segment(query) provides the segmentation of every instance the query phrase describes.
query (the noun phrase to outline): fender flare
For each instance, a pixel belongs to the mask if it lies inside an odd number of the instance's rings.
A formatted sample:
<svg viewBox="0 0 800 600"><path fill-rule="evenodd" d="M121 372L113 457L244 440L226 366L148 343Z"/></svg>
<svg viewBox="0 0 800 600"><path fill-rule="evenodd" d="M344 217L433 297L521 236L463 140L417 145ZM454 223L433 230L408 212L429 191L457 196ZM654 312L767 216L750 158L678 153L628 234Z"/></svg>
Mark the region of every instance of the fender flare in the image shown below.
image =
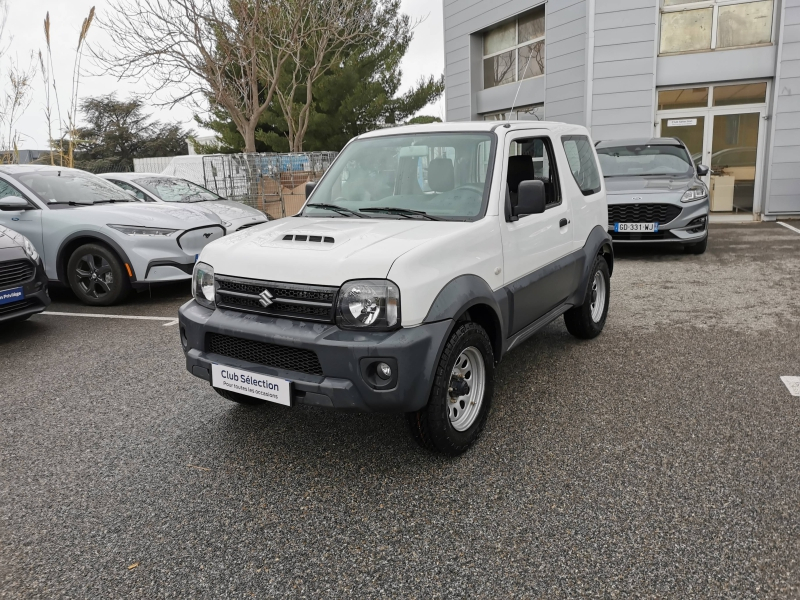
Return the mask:
<svg viewBox="0 0 800 600"><path fill-rule="evenodd" d="M583 304L589 279L595 258L599 254L604 254L608 256L607 260L609 267L609 274L613 273L614 258L612 238L606 230L600 225L596 225L591 231L582 249L583 255L583 270L580 276L579 284L573 295L567 301L574 306L579 306Z"/></svg>
<svg viewBox="0 0 800 600"><path fill-rule="evenodd" d="M131 283L137 280L134 268L126 253L118 243L105 234L94 230L86 230L72 233L63 240L60 245L56 257L57 279L64 284L69 285L66 275L64 263L64 252L71 242L78 238L90 238L108 246L117 254L124 263L129 265L133 274L130 278Z"/></svg>

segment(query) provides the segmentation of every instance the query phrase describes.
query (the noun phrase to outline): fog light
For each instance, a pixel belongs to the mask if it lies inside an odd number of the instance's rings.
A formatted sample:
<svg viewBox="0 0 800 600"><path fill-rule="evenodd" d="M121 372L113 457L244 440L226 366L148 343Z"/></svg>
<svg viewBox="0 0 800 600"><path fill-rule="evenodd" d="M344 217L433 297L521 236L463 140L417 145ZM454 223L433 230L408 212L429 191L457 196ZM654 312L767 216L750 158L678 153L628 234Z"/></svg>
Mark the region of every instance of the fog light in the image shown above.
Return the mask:
<svg viewBox="0 0 800 600"><path fill-rule="evenodd" d="M376 368L376 372L381 379L388 380L392 377L392 372L391 367L387 364L381 361Z"/></svg>

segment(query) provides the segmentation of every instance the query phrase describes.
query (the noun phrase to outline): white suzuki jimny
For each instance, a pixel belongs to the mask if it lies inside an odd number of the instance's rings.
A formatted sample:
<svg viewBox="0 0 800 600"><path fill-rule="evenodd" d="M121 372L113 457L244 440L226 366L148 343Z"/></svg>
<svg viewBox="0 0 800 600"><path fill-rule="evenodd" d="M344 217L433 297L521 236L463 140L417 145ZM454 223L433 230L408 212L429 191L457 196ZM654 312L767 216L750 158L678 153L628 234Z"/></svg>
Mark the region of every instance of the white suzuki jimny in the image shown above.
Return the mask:
<svg viewBox="0 0 800 600"><path fill-rule="evenodd" d="M608 310L613 256L604 188L591 138L583 127L549 122L470 122L402 127L368 133L351 140L318 183L307 183L307 202L299 214L228 236L205 246L194 269L193 299L180 308L180 333L189 372L209 382L223 398L244 403L304 404L344 410L406 413L415 439L426 448L453 455L465 451L478 437L490 413L495 367L503 355L563 313L567 329L578 338L595 338L603 328Z"/></svg>

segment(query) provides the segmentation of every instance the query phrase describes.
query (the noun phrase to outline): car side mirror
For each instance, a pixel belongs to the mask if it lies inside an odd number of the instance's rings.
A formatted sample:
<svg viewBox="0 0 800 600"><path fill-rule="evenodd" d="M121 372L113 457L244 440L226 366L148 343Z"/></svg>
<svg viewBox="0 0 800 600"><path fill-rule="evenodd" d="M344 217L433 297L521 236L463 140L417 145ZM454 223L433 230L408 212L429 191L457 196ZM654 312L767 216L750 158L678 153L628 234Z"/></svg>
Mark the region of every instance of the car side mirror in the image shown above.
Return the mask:
<svg viewBox="0 0 800 600"><path fill-rule="evenodd" d="M545 210L546 200L545 187L543 182L539 180L527 180L520 183L518 189L517 205L512 207L512 215L516 217L533 214L543 213Z"/></svg>
<svg viewBox="0 0 800 600"><path fill-rule="evenodd" d="M306 182L305 187L305 196L307 200L308 198L315 187L317 182L311 181L310 182Z"/></svg>
<svg viewBox="0 0 800 600"><path fill-rule="evenodd" d="M696 167L697 175L703 177L701 176L706 176L709 172L709 167L701 164L698 164Z"/></svg>
<svg viewBox="0 0 800 600"><path fill-rule="evenodd" d="M0 210L7 211L15 211L30 209L29 203L23 198L16 196L6 196L0 200Z"/></svg>

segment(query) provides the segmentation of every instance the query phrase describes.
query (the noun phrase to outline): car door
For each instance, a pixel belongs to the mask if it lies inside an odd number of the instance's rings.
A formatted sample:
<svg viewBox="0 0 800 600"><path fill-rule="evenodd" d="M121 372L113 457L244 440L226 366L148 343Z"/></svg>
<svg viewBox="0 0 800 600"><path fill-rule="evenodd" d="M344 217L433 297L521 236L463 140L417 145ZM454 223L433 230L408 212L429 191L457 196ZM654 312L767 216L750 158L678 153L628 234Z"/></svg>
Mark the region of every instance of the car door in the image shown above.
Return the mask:
<svg viewBox="0 0 800 600"><path fill-rule="evenodd" d="M0 198L8 196L15 196L28 200L29 208L25 210L0 210L0 224L13 230L23 235L29 239L44 260L44 251L41 211L37 205L27 197L9 181L0 176Z"/></svg>
<svg viewBox="0 0 800 600"><path fill-rule="evenodd" d="M509 301L509 335L518 332L564 302L574 289L575 270L569 256L573 250L571 205L568 197L563 195L555 158L552 139L541 130L517 131L507 137L504 148L505 196L506 210L500 212L504 259L504 283ZM547 201L544 213L523 216L515 220L511 215L511 206L515 204L519 182L531 179L539 179L545 182Z"/></svg>

